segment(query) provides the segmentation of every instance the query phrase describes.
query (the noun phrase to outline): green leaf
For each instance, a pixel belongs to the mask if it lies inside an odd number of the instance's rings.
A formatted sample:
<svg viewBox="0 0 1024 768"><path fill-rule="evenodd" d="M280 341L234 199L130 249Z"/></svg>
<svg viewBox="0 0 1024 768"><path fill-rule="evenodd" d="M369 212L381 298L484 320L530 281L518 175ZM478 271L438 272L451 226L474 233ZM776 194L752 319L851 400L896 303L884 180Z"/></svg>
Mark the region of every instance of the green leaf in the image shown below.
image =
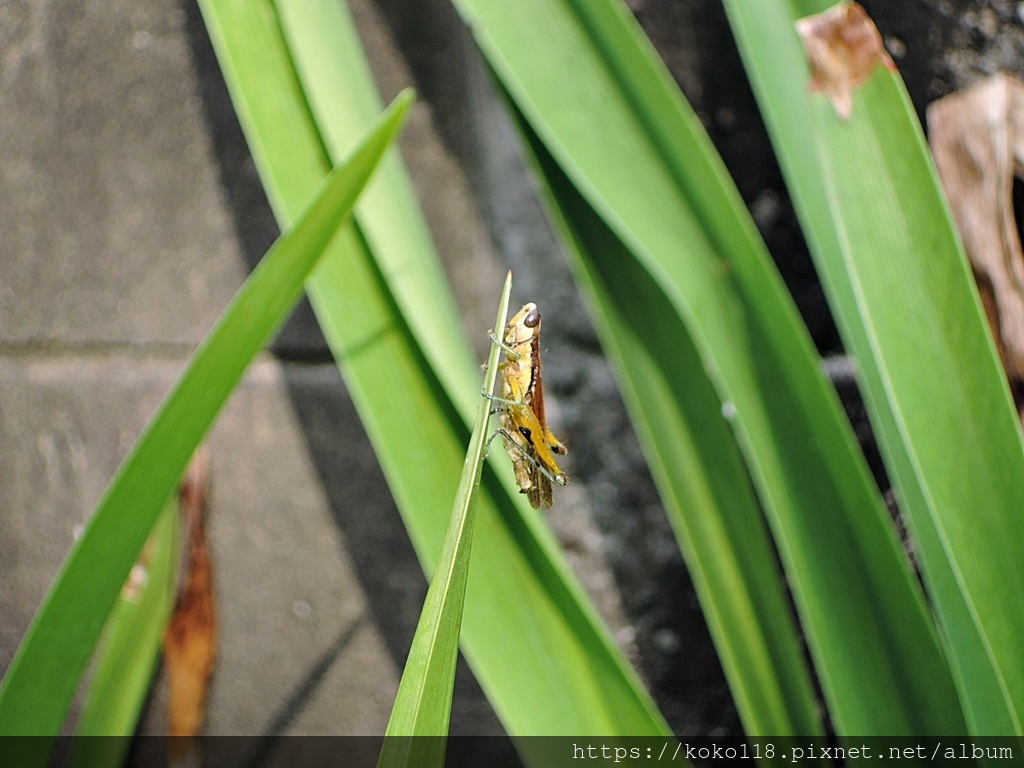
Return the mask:
<svg viewBox="0 0 1024 768"><path fill-rule="evenodd" d="M461 318L409 178L397 153L388 153L360 202L355 215L360 235L379 268L419 347L467 424L473 423L477 392L465 382L478 379L479 369L462 329ZM380 100L354 25L345 4L336 0L309 0L303 3L277 3L277 9L283 34L317 130L330 158L343 157L381 109Z"/></svg>
<svg viewBox="0 0 1024 768"><path fill-rule="evenodd" d="M811 118L843 261L830 266L848 281L871 348L864 365L874 366L896 434L906 458L900 462L901 479L921 489L909 518L920 547L925 574L937 568L945 588L935 594L941 613L949 606L955 618L949 637L961 689L974 732L987 735L1021 734L1024 715L1024 660L1019 652L1024 616L1019 597L1024 589L1024 538L1019 517L1024 505L1024 453L1017 416L965 258L958 241L915 113L899 77L879 70L855 97L853 119L843 123L821 98L811 101ZM1005 712L989 688L993 673ZM973 619L974 629L961 622L967 615ZM983 670L986 657L992 671Z"/></svg>
<svg viewBox="0 0 1024 768"><path fill-rule="evenodd" d="M380 768L444 766L445 738L404 738L409 737L447 737L448 732L461 626L475 520L475 502L482 472L492 400L481 395L477 419L471 439L445 540L425 602L401 680L378 764ZM493 393L498 369L500 346L492 344L486 368L483 393ZM507 277L501 297L494 329L504 328L511 288L511 271Z"/></svg>
<svg viewBox="0 0 1024 768"><path fill-rule="evenodd" d="M146 546L150 551L146 562L135 566L143 569L142 580L129 594L123 588L107 621L97 653L95 668L75 730L77 737L105 736L128 737L134 735L160 656L164 634L175 600L181 545L181 531L178 496L174 493L161 513ZM117 768L122 765L131 743L129 738L75 739L72 743L70 767Z"/></svg>
<svg viewBox="0 0 1024 768"><path fill-rule="evenodd" d="M972 732L981 735L1021 735L1024 712L1024 666L1019 643L1024 622L1020 601L1024 580L1019 565L1024 555L1019 517L1024 505L1024 456L1017 417L970 273L946 208L923 136L899 77L878 73L854 100L859 113L842 126L828 103L812 103L811 115L843 260L830 266L835 280L847 278L870 348L854 350L862 368L873 367L872 413L886 410L885 456L901 455L892 465L899 489L906 488L908 520L950 644L950 655Z"/></svg>
<svg viewBox="0 0 1024 768"><path fill-rule="evenodd" d="M721 405L682 322L658 286L564 176L528 125L519 124L547 187L548 202L573 257L574 272L591 301L604 347L613 361L621 387L697 591L747 734L823 736L814 692L772 544L731 431L721 413Z"/></svg>
<svg viewBox="0 0 1024 768"><path fill-rule="evenodd" d="M133 736L159 657L165 628L174 604L181 544L181 528L176 494L165 506L147 543L153 550L145 569L144 582L133 595L122 589L108 619L98 651L95 672L87 691L81 714L76 724L76 734L83 736Z"/></svg>
<svg viewBox="0 0 1024 768"><path fill-rule="evenodd" d="M312 303L375 450L424 569L431 575L440 554L476 408L479 375L457 321L452 299L431 246L424 246L407 221L422 216L406 194L390 184L409 185L396 161L394 174L379 176L307 286ZM518 495L507 457L496 451L480 480L473 560L485 565L468 581L462 635L462 649L499 717L511 734L668 734L667 727L572 574L544 521ZM249 144L279 220L285 226L318 184L329 162L327 151L345 151L336 124L361 125L367 118L357 99L329 108L322 95L349 92L335 77L358 78L363 68L311 65L299 54L293 63L287 43L323 36L317 49L350 58L359 45L348 16L340 5L311 5L309 14L285 10L287 39L270 4L206 0L200 5Z"/></svg>
<svg viewBox="0 0 1024 768"><path fill-rule="evenodd" d="M801 15L824 10L830 2L769 2L753 13L744 3L725 3L789 186L846 345L857 358L866 402L912 533L944 635L970 731L980 735L1020 734L1021 658L1009 648L1021 628L1019 569L1022 542L1019 528L1021 452L1019 435L963 257L956 240L916 118L897 76L880 72L854 100L853 121L842 125L822 102L808 93L809 69L793 24Z"/></svg>
<svg viewBox="0 0 1024 768"><path fill-rule="evenodd" d="M411 102L409 94L401 96L344 166L335 170L293 229L278 240L229 305L113 479L40 608L0 687L0 735L45 735L58 733L80 676L129 571L189 459L250 362L272 336L300 295L302 283L347 215L379 159L396 134Z"/></svg>
<svg viewBox="0 0 1024 768"><path fill-rule="evenodd" d="M518 0L454 0L494 72L562 172L658 287L683 324L724 408L736 416L731 422L777 544L828 704L839 733L949 733L963 728L952 679L920 591L835 394L821 373L810 340L752 223L698 121L624 7L614 0Z"/></svg>

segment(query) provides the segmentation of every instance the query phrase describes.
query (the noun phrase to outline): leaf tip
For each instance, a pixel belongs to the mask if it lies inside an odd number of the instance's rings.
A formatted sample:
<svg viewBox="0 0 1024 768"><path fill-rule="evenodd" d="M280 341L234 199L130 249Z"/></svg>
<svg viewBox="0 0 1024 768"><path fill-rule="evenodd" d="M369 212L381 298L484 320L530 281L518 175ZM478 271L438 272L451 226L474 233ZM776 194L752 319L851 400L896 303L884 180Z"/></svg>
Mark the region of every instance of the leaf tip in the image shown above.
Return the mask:
<svg viewBox="0 0 1024 768"><path fill-rule="evenodd" d="M382 119L384 121L390 122L396 132L400 130L404 124L410 110L416 99L416 93L413 88L407 87L400 92L388 106Z"/></svg>
<svg viewBox="0 0 1024 768"><path fill-rule="evenodd" d="M415 90L411 87L406 87L401 90L392 103L397 109L406 110L415 102L417 94Z"/></svg>

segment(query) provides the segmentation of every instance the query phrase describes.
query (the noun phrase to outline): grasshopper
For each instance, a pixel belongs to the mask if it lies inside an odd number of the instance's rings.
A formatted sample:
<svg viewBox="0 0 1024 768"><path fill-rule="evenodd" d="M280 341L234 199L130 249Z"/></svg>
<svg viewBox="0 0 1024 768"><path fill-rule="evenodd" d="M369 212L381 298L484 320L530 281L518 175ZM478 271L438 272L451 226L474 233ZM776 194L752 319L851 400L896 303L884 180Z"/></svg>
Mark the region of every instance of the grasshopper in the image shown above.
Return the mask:
<svg viewBox="0 0 1024 768"><path fill-rule="evenodd" d="M499 428L496 434L500 434L513 464L517 483L534 508L550 507L552 503L552 483L563 487L569 479L558 466L555 456L567 454L567 448L547 429L540 352L541 315L533 302L527 304L508 321L502 340L491 335L492 342L499 344L506 353L505 360L500 364L501 396L489 398L498 404Z"/></svg>

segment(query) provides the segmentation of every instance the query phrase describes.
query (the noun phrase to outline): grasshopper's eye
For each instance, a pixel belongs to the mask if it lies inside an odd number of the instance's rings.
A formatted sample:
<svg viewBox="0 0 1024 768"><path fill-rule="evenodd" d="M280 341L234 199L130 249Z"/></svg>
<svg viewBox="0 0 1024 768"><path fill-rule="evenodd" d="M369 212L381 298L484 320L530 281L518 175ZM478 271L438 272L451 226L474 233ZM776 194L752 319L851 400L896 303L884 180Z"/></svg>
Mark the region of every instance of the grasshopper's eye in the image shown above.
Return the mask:
<svg viewBox="0 0 1024 768"><path fill-rule="evenodd" d="M530 429L525 427L519 427L520 433L525 437L528 442L532 440L532 433Z"/></svg>
<svg viewBox="0 0 1024 768"><path fill-rule="evenodd" d="M541 319L539 311L535 308L526 315L522 323L527 327L533 328L539 325Z"/></svg>

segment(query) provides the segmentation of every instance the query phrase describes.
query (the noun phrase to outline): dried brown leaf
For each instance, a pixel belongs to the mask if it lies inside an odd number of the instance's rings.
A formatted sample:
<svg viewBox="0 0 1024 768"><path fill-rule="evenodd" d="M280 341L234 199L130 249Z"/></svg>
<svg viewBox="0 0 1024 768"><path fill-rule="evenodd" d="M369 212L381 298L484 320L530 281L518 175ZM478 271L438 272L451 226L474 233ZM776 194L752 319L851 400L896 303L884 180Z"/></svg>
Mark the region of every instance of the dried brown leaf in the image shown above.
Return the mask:
<svg viewBox="0 0 1024 768"><path fill-rule="evenodd" d="M1013 185L1024 169L1024 83L1009 76L997 75L931 104L928 110L929 140L954 218L979 284L983 302L1006 371L1012 383L1024 382L1024 257L1013 204Z"/></svg>
<svg viewBox="0 0 1024 768"><path fill-rule="evenodd" d="M217 632L217 620L213 589L213 571L207 539L205 521L209 498L210 472L208 451L202 446L190 464L181 485L180 498L186 541L183 578L173 613L164 638L164 656L169 688L169 735L176 737L195 737L200 733L205 714L206 697L215 659ZM171 762L178 765L189 761L188 754L193 752L193 746L187 740L172 739L169 744Z"/></svg>
<svg viewBox="0 0 1024 768"><path fill-rule="evenodd" d="M857 2L847 2L821 13L801 19L795 24L810 62L812 78L810 84L811 90L823 92L830 100L839 116L847 120L851 117L853 93L867 81L879 64L895 72L896 66L884 47L881 35L863 8Z"/></svg>

